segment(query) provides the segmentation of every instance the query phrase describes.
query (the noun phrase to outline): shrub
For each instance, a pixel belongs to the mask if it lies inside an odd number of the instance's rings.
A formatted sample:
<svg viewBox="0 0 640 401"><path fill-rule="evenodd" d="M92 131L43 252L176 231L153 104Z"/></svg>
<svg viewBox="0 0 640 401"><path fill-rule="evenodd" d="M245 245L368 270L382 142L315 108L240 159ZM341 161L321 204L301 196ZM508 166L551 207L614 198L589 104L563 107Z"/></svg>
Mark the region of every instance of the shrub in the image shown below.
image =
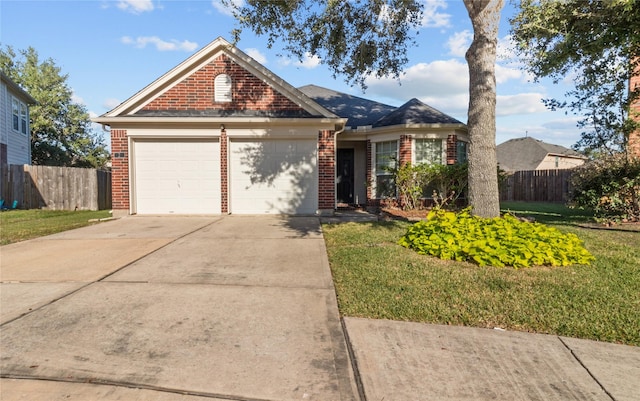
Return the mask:
<svg viewBox="0 0 640 401"><path fill-rule="evenodd" d="M487 265L501 267L507 266L526 267L537 265L564 266L575 264L589 264L594 258L582 245L581 241L575 234L563 233L556 229L537 223L523 222L510 215L499 218L480 218L471 215L469 207L458 214L440 209L433 210L428 214L427 218L409 227L406 233L399 241L400 245L414 250L420 254L431 255L446 260L466 261L483 266Z"/></svg>
<svg viewBox="0 0 640 401"><path fill-rule="evenodd" d="M420 200L423 193L423 188L428 179L427 165L420 165L414 166L410 163L406 163L394 172L395 176L394 180L397 188L397 194L402 201L401 205L404 210L412 210L417 208L420 204Z"/></svg>
<svg viewBox="0 0 640 401"><path fill-rule="evenodd" d="M640 159L629 159L622 152L616 155L603 157L580 166L573 171L571 179L572 188L571 199L575 205L593 210L596 217L611 220L625 219L635 221L640 220Z"/></svg>

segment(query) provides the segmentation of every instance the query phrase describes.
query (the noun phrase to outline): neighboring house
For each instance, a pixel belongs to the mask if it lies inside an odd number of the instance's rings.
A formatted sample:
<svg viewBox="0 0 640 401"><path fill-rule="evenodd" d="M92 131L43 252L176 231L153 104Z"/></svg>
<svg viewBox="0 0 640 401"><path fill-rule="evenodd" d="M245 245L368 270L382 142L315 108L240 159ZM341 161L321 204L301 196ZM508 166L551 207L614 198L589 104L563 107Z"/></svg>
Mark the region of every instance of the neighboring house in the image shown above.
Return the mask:
<svg viewBox="0 0 640 401"><path fill-rule="evenodd" d="M571 149L558 145L551 144L529 137L523 137L509 140L497 146L497 157L499 167L507 172L533 170L571 169L586 163L587 157Z"/></svg>
<svg viewBox="0 0 640 401"><path fill-rule="evenodd" d="M111 127L113 209L121 213L142 214L265 214L301 214L332 213L339 203L373 204L378 199L376 188L389 180L389 172L383 168L395 159L405 162L453 163L466 160L467 129L464 124L414 99L397 108L311 85L296 89L222 38L218 38L114 109L92 120Z"/></svg>
<svg viewBox="0 0 640 401"><path fill-rule="evenodd" d="M14 164L21 165L31 163L31 151L29 105L36 104L36 100L18 85L9 78L5 73L0 71L1 84L0 89L0 164L5 165L10 165Z"/></svg>

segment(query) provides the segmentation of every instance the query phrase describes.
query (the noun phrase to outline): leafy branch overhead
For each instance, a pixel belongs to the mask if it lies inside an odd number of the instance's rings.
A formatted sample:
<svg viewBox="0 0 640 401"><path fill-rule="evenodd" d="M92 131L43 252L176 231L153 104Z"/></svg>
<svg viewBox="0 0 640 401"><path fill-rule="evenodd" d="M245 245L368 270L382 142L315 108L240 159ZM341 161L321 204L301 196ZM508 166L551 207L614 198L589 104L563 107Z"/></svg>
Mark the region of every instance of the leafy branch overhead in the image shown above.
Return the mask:
<svg viewBox="0 0 640 401"><path fill-rule="evenodd" d="M248 1L245 7L236 8L233 0L221 0L226 5L234 9L241 28L234 31L234 40L238 41L243 28L250 28L258 35L266 35L269 48L279 40L285 43L284 49L301 60L307 55L317 55L337 75L345 76L349 81L365 87L365 79L370 76L392 76L397 78L408 61L406 54L408 48L416 43L413 36L421 24L422 10L420 2L409 0L374 1L352 2L339 0L317 1Z"/></svg>

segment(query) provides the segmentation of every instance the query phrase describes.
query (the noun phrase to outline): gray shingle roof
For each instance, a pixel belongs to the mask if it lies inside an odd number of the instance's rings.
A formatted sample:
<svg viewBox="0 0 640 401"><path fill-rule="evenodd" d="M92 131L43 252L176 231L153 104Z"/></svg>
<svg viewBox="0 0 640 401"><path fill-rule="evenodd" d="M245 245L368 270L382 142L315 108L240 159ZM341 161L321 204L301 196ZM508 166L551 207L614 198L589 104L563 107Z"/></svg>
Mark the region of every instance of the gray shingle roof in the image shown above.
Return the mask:
<svg viewBox="0 0 640 401"><path fill-rule="evenodd" d="M396 107L377 102L340 92L314 85L308 85L297 88L307 96L323 107L342 118L348 118L347 125L354 128L361 126L367 126L372 125L378 120L396 109Z"/></svg>
<svg viewBox="0 0 640 401"><path fill-rule="evenodd" d="M498 163L502 169L509 171L535 170L548 154L571 157L585 158L585 156L571 149L558 145L546 143L531 137L524 137L512 139L500 144L496 147Z"/></svg>
<svg viewBox="0 0 640 401"><path fill-rule="evenodd" d="M380 119L373 124L374 127L378 127L409 124L463 124L462 122L439 111L415 98L414 98Z"/></svg>

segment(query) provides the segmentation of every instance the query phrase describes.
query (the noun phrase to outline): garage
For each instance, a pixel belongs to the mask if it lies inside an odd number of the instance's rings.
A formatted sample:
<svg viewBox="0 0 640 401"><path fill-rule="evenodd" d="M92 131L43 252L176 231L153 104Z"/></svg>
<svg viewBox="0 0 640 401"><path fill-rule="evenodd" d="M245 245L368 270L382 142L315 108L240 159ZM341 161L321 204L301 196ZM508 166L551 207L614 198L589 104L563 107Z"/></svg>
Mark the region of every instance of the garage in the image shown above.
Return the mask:
<svg viewBox="0 0 640 401"><path fill-rule="evenodd" d="M253 139L249 140L231 139L229 148L230 200L230 212L234 214L314 214L318 208L317 143L315 139Z"/></svg>
<svg viewBox="0 0 640 401"><path fill-rule="evenodd" d="M218 139L177 140L134 140L133 172L135 177L134 186L134 211L140 214L219 214L221 210L220 151Z"/></svg>

